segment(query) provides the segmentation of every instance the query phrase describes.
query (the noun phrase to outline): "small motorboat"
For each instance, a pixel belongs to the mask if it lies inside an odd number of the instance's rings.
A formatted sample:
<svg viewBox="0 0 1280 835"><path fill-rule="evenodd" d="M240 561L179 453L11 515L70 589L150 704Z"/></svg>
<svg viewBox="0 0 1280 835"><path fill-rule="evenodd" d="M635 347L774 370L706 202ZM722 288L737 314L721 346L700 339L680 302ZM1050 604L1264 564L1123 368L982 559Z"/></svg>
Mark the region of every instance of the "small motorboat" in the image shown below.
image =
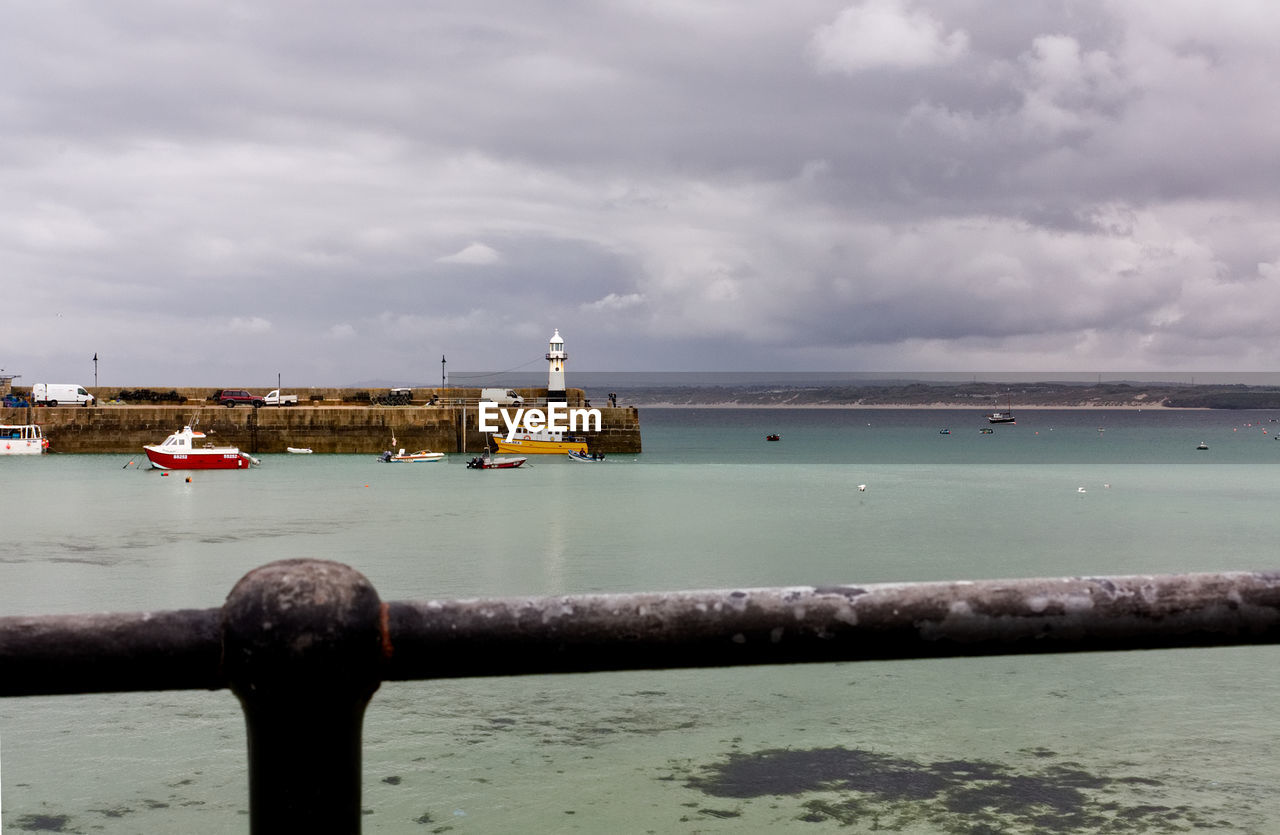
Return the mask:
<svg viewBox="0 0 1280 835"><path fill-rule="evenodd" d="M1196 446L1196 450L1207 450L1208 446L1206 443L1202 442Z"/></svg>
<svg viewBox="0 0 1280 835"><path fill-rule="evenodd" d="M287 447L286 449L287 453L292 454L312 454L312 449L308 448L303 448Z"/></svg>
<svg viewBox="0 0 1280 835"><path fill-rule="evenodd" d="M951 434L951 430L948 428L943 428L939 430L939 434L943 435L947 435Z"/></svg>
<svg viewBox="0 0 1280 835"><path fill-rule="evenodd" d="M770 434L765 436L766 441L777 442L775 441L780 441L781 437L779 434Z"/></svg>
<svg viewBox="0 0 1280 835"><path fill-rule="evenodd" d="M494 457L486 450L482 455L474 457L467 462L467 469L505 469L518 468L527 461L527 457L504 457L500 458Z"/></svg>
<svg viewBox="0 0 1280 835"><path fill-rule="evenodd" d="M590 453L583 453L576 450L572 450L567 453L569 458L577 461L590 462L600 462L605 460L605 453L596 452Z"/></svg>
<svg viewBox="0 0 1280 835"><path fill-rule="evenodd" d="M205 433L194 431L193 427L189 425L171 435L158 445L144 445L144 450L153 467L164 470L243 469L259 464L259 460L233 447L216 447L211 442L197 448L195 441L206 437Z"/></svg>
<svg viewBox="0 0 1280 835"><path fill-rule="evenodd" d="M407 453L402 447L398 452L384 451L378 460L385 463L426 463L438 461L444 458L444 453L421 451Z"/></svg>

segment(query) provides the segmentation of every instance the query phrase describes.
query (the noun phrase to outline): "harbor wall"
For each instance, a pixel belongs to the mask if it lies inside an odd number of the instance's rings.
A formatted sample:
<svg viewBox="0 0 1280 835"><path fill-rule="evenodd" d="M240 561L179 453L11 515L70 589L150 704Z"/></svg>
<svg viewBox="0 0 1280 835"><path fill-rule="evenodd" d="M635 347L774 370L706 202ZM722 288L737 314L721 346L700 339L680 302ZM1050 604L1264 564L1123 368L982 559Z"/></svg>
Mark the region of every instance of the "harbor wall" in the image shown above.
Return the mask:
<svg viewBox="0 0 1280 835"><path fill-rule="evenodd" d="M206 400L214 389L177 389L196 395L182 403L154 405L112 404L103 399L90 408L73 406L0 408L0 422L11 424L39 423L53 453L142 453L142 445L156 443L193 421L211 444L236 446L252 454L285 452L287 447L311 448L316 453L375 453L398 448L444 452L480 452L487 440L479 428L478 388L471 399L460 389L415 389L413 406L381 406L343 399L360 390L340 389L290 390L300 395L300 405L288 407L223 407ZM601 431L574 431L587 438L589 449L607 453L638 453L642 450L638 408L600 405ZM517 390L532 401L525 406L545 408L545 390ZM581 389L566 391L569 408L588 408ZM438 391L449 393L435 405L427 405L420 399ZM302 399L302 391L326 395L322 400ZM118 389L94 391L95 397L114 396Z"/></svg>

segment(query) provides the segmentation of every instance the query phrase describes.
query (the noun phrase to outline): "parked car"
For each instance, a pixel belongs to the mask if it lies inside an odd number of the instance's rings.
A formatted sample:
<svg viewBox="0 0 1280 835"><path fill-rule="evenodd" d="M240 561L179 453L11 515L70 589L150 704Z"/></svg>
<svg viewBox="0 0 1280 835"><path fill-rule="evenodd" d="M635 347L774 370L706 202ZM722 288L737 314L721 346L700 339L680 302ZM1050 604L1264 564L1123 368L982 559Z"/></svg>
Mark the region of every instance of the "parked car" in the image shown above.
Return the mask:
<svg viewBox="0 0 1280 835"><path fill-rule="evenodd" d="M222 405L231 408L238 404L246 404L256 408L263 406L265 401L261 396L251 394L246 390L232 390L221 390L218 394L218 402Z"/></svg>
<svg viewBox="0 0 1280 835"><path fill-rule="evenodd" d="M272 390L265 395L264 400L264 404L268 406L293 406L297 405L299 401L297 395L287 394L281 394L279 390Z"/></svg>

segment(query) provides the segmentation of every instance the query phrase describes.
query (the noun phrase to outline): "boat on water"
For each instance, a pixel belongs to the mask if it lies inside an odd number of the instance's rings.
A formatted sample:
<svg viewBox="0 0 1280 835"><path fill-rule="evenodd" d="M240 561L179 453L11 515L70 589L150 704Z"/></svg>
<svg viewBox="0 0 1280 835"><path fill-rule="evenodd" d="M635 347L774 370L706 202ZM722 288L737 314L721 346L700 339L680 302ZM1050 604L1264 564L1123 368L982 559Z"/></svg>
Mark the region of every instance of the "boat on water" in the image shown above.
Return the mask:
<svg viewBox="0 0 1280 835"><path fill-rule="evenodd" d="M570 450L567 454L569 458L576 461L591 462L600 462L605 460L605 453L596 452L592 453L584 453L574 450Z"/></svg>
<svg viewBox="0 0 1280 835"><path fill-rule="evenodd" d="M292 454L312 454L313 450L309 448L303 448L287 447L286 449L287 453Z"/></svg>
<svg viewBox="0 0 1280 835"><path fill-rule="evenodd" d="M781 437L779 434L770 434L765 436L766 441L775 442L780 441Z"/></svg>
<svg viewBox="0 0 1280 835"><path fill-rule="evenodd" d="M204 433L196 431L188 424L181 431L171 434L161 444L144 445L143 449L153 467L164 470L181 470L246 469L260 463L256 458L240 451L237 447L219 447L207 442L200 446L195 443L207 437Z"/></svg>
<svg viewBox="0 0 1280 835"><path fill-rule="evenodd" d="M517 427L510 437L500 432L490 434L491 444L496 448L497 452L525 454L562 454L571 451L577 451L585 454L589 451L585 437L575 436L566 437L564 432L544 429L531 430L526 427Z"/></svg>
<svg viewBox="0 0 1280 835"><path fill-rule="evenodd" d="M33 424L25 425L0 425L0 455L38 455L47 451L49 444L47 439L42 436L41 426Z"/></svg>
<svg viewBox="0 0 1280 835"><path fill-rule="evenodd" d="M426 463L438 461L444 458L444 453L432 452L422 450L409 453L402 447L398 452L384 451L378 460L385 463Z"/></svg>
<svg viewBox="0 0 1280 835"><path fill-rule="evenodd" d="M1196 450L1206 450L1209 448L1207 444L1202 442L1197 445Z"/></svg>
<svg viewBox="0 0 1280 835"><path fill-rule="evenodd" d="M1017 423L1014 419L1014 401L1011 396L1005 406L1005 411L1000 411L1000 403L996 402L996 411L988 412L987 417L987 423L998 424L1006 424Z"/></svg>
<svg viewBox="0 0 1280 835"><path fill-rule="evenodd" d="M479 456L474 457L467 462L467 469L505 469L518 468L527 461L527 457L494 457L487 449Z"/></svg>

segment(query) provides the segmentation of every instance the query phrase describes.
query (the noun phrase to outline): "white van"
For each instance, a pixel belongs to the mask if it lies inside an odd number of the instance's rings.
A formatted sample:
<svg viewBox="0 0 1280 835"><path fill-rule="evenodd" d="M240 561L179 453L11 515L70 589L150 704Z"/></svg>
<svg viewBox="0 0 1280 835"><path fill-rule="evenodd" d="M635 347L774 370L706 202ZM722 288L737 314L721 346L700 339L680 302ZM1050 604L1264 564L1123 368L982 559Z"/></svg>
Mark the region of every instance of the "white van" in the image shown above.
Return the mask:
<svg viewBox="0 0 1280 835"><path fill-rule="evenodd" d="M480 401L488 401L493 402L499 405L514 405L519 406L523 404L523 398L514 391L510 389L494 388L483 388L481 391Z"/></svg>
<svg viewBox="0 0 1280 835"><path fill-rule="evenodd" d="M32 401L34 405L54 407L63 404L73 404L87 407L95 402L94 396L87 392L85 388L76 384L52 384L40 383L32 385Z"/></svg>

